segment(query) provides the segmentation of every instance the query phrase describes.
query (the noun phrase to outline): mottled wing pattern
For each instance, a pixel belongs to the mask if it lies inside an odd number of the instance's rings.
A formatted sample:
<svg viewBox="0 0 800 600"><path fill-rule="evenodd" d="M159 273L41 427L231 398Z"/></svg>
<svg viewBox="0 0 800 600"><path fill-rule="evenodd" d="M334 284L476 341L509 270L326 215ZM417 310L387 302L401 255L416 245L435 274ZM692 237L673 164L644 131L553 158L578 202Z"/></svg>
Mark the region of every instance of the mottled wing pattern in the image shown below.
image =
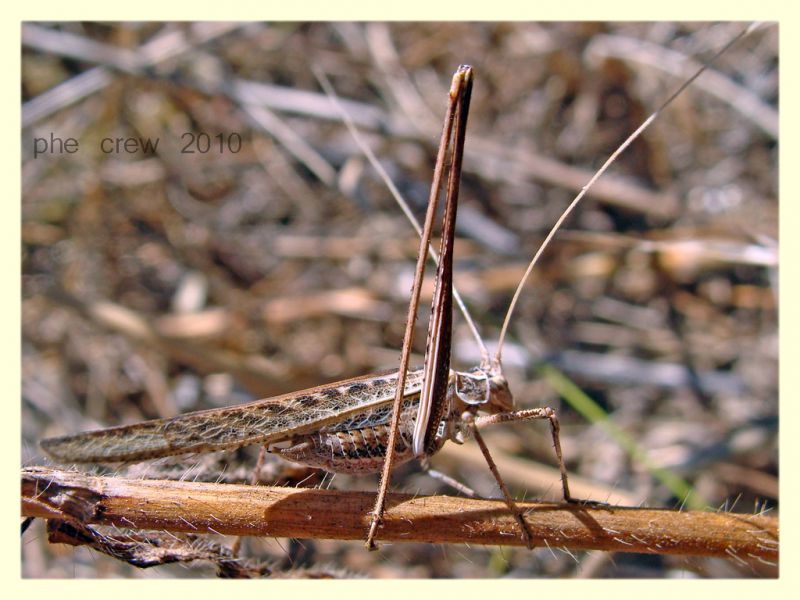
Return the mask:
<svg viewBox="0 0 800 600"><path fill-rule="evenodd" d="M392 402L396 390L397 371L383 374L365 376L237 406L195 412L167 419L162 419L43 440L40 445L52 457L63 462L91 463L132 462L173 455L216 451L236 448L247 445L273 443L315 431L368 409ZM408 371L404 393L410 395L420 392L422 369Z"/></svg>

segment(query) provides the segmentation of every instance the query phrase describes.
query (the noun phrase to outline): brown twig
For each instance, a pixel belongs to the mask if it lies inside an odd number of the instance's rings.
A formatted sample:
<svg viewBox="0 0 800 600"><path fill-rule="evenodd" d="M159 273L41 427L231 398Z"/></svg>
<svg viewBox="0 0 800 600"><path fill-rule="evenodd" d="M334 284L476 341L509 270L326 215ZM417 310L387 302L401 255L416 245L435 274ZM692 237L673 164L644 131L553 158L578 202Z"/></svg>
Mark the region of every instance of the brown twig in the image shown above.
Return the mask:
<svg viewBox="0 0 800 600"><path fill-rule="evenodd" d="M207 562L216 566L218 576L226 578L250 578L271 575L271 569L266 565L250 560L238 559L233 552L223 544L191 534L180 536L171 533L153 532L142 535L126 533L111 535L105 535L73 519L66 520L50 519L47 523L48 540L52 543L57 543L75 546L85 546L141 569L175 563Z"/></svg>
<svg viewBox="0 0 800 600"><path fill-rule="evenodd" d="M135 480L39 467L22 469L22 516L67 519L82 523L182 532L281 537L362 540L368 528L374 493L215 484L161 480ZM745 561L778 562L778 519L769 516L604 506L582 506L528 503L518 504L525 513L536 544L570 549L724 557ZM503 502L441 496L388 495L389 510L379 537L384 541L502 545L523 545L516 524Z"/></svg>

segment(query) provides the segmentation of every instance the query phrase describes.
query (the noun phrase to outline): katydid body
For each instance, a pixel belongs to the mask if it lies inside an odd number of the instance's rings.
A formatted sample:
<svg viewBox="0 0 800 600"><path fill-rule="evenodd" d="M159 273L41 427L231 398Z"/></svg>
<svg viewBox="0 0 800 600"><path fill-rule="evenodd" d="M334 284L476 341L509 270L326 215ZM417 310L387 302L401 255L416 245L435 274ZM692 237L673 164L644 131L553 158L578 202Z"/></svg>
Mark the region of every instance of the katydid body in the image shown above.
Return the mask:
<svg viewBox="0 0 800 600"><path fill-rule="evenodd" d="M453 251L459 186L474 69L463 64L453 76L416 268L399 370L385 374L365 376L229 408L206 410L175 417L43 440L42 448L56 459L68 462L132 462L166 456L226 450L258 443L290 460L337 473L382 473L381 484L366 544L372 549L383 514L390 473L393 466L417 458L424 459L436 453L448 439L461 444L470 433L475 436L508 505L520 525L530 548L533 540L520 511L505 486L477 429L480 425L479 412L487 413L484 424L514 420L549 419L560 468L565 501L570 499L558 433L558 422L551 408L514 412L512 398L497 355L493 361L485 355L479 368L467 373L450 370L453 285ZM408 369L414 326L426 259L445 171L448 170L440 250L423 368Z"/></svg>
<svg viewBox="0 0 800 600"><path fill-rule="evenodd" d="M364 376L231 407L193 412L171 418L155 420L42 440L41 446L52 457L62 462L91 463L134 462L168 456L228 450L255 444L284 446L272 450L287 459L334 472L367 473L380 471L386 451L392 404L397 384L397 371ZM457 418L466 407L463 397L475 403L485 401L486 387L475 383L476 374L451 371L447 397L450 408L438 428L441 432L434 444L438 450L448 439L463 440ZM422 368L408 371L404 392L404 405L401 415L401 443L396 445L398 463L413 459L412 442L422 381ZM504 379L491 380L492 394L486 411L493 414L510 410L510 395Z"/></svg>

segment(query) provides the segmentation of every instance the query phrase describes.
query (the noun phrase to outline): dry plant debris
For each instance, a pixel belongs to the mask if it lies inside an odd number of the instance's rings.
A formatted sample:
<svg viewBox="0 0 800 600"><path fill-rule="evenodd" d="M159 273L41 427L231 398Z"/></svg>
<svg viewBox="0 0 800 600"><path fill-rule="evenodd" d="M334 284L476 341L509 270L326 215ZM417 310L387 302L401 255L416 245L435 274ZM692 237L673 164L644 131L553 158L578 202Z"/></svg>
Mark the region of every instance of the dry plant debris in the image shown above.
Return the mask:
<svg viewBox="0 0 800 600"><path fill-rule="evenodd" d="M23 24L22 307L23 363L22 451L26 466L43 462L37 444L42 437L271 396L396 365L416 240L386 191L358 151L311 71L324 69L394 181L421 214L427 194L444 93L454 66L470 61L477 74L467 141L455 278L488 341L494 338L522 269L549 227L598 165L681 80L685 55L701 61L739 31L743 24L661 23L353 23L201 24L175 23ZM590 395L654 462L684 477L711 506L746 515L778 507L777 466L777 26L766 26L735 47L631 148L561 234L524 294L504 357L519 406L559 406L569 472L649 506L674 508L681 503L600 427L581 418L540 378L537 364L556 366ZM615 555L611 561L554 552L394 543L377 554L364 552L360 542L253 540L243 550L271 565L326 568L373 577L448 577L545 576L664 577L679 571L706 577L775 576L775 570L716 560ZM140 577L140 572L90 552L49 545L41 531L21 538L24 577ZM552 457L545 428L527 424L486 432L489 444L523 466L512 485L519 496L544 497L559 486L534 468ZM173 467L185 477L246 479L255 458L240 452L207 469L200 457L183 468L161 463L137 467L148 476ZM455 447L434 464L487 495L494 494L487 471L468 468ZM103 151L103 138L160 139L156 153ZM395 492L435 493L438 483L405 468L393 483ZM470 366L477 354L456 315L454 363ZM80 141L74 154L34 151L34 140L52 135ZM184 154L203 134L240 148ZM331 485L342 490L374 490L374 482L337 476ZM194 576L184 568L159 567L162 576ZM298 483L306 474L274 474ZM406 77L387 77L399 64Z"/></svg>

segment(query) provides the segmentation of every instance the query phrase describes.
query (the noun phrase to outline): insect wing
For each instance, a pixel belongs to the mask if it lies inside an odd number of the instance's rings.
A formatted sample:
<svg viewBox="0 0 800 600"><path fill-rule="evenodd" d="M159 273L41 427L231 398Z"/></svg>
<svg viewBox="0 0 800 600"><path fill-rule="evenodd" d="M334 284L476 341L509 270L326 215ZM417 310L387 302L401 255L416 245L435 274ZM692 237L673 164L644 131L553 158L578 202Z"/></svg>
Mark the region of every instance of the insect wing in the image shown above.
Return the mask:
<svg viewBox="0 0 800 600"><path fill-rule="evenodd" d="M383 374L365 376L237 406L195 412L179 416L43 440L40 445L51 456L63 462L133 462L173 455L216 451L236 448L247 445L272 443L317 430L366 409L391 403L396 389L397 371ZM405 396L420 392L421 369L408 372L405 385Z"/></svg>

